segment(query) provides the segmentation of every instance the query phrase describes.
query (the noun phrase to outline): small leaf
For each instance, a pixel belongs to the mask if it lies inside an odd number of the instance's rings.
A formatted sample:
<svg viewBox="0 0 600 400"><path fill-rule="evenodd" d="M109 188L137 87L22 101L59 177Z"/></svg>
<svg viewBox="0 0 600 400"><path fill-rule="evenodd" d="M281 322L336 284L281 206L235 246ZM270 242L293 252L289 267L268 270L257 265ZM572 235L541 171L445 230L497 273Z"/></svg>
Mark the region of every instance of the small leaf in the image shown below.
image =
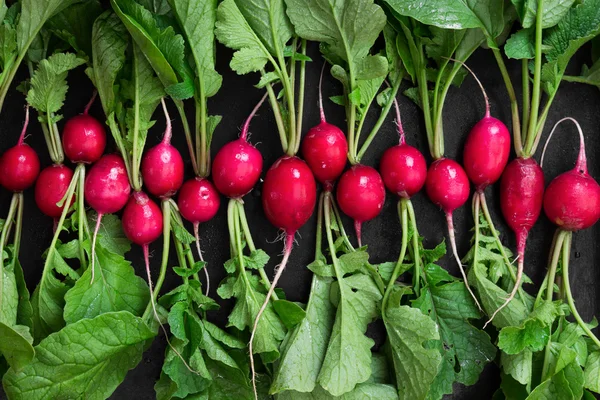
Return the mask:
<svg viewBox="0 0 600 400"><path fill-rule="evenodd" d="M305 310L301 308L298 304L285 300L277 300L273 302L273 304L275 310L286 327L287 329L291 329L299 323L305 318L306 314Z"/></svg>

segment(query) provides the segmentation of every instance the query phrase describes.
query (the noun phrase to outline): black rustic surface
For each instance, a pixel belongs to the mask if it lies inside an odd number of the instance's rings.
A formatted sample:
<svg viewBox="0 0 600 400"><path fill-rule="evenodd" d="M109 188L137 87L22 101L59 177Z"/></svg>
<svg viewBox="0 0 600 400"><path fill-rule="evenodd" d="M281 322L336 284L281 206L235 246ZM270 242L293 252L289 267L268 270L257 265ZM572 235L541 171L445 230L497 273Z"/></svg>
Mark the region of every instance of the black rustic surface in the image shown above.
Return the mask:
<svg viewBox="0 0 600 400"><path fill-rule="evenodd" d="M262 91L252 87L258 80L258 75L238 76L227 67L232 52L219 45L217 70L223 75L223 85L219 93L208 101L210 113L223 115L223 120L215 132L212 148L213 155L225 143L236 138L246 117L262 95ZM563 83L549 115L545 131L546 135L556 121L565 116L575 117L580 123L586 136L590 175L600 178L600 140L598 136L600 123L600 90L581 84ZM600 290L595 286L600 280L600 270L595 263L600 259L597 244L600 231L598 225L574 236L571 278L575 299L583 318L589 320L600 311ZM484 108L481 94L473 79L468 76L460 88L452 88L448 94L444 114L446 156L461 160L464 141L471 127L483 116ZM52 238L52 221L37 211L31 189L25 192L26 204L21 255L20 259L30 291L34 289L40 277L43 265L41 257ZM222 305L221 310L209 313L208 318L223 327L233 303L217 299L216 287L225 274L222 265L229 255L225 199L217 217L201 226L202 244L212 279L211 294ZM300 231L290 262L279 284L290 300L306 302L312 273L306 267L314 258L315 215ZM399 250L400 232L396 209L396 199L389 192L381 216L363 226L363 243L368 244L372 263L396 260ZM153 387L159 376L165 348L165 338L160 333L138 367L131 371L113 395L114 399L153 399L155 395ZM504 85L491 51L479 49L468 62L482 80L490 97L492 115L510 124L510 108ZM272 257L266 271L271 275L274 266L280 260L283 244L275 241L279 233L265 218L260 202L260 185L244 198L250 224L256 243ZM549 149L544 167L546 182L573 166L577 155L578 139L574 126L566 123L555 137ZM526 255L526 272L538 286L544 275L554 227L543 215L531 232ZM270 107L265 104L251 125L251 140L263 154L265 170L282 154L275 123ZM446 237L446 225L442 212L421 193L413 200L420 230L426 239L425 246L432 247ZM22 125L24 97L12 88L3 107L0 150L4 151L15 144ZM422 115L418 107L405 97L398 96L408 142L428 154ZM321 62L316 46L312 45L310 52L316 62L307 65L304 131L318 123L317 86ZM472 386L455 385L452 399L490 399L499 384L499 369L491 363L485 369L478 383ZM66 118L81 113L92 92L92 85L82 70L70 74L70 88L63 112ZM377 166L383 151L398 141L391 114L363 160L366 165ZM473 222L468 204L455 212L459 254L467 253ZM487 196L505 244L514 249L516 241L502 220L498 206L498 185L487 190ZM37 150L44 166L50 165L40 126L33 117L29 128L27 142ZM329 122L345 127L343 109L326 100L325 107ZM156 113L157 124L150 132L147 145L152 146L160 140L164 126L162 114ZM173 142L188 160L180 121L175 118ZM135 246L128 255L140 277L144 275L141 249ZM575 58L569 70L576 75L588 58L589 48L585 48ZM323 87L325 97L340 94L340 85L327 75ZM367 333L376 340L376 348L382 344L384 337L382 324L373 323ZM159 240L150 247L155 256L151 260L153 275L157 277L161 245ZM508 69L515 83L520 82L520 63L508 62ZM10 194L3 190L0 194L1 217L8 208ZM448 256L441 260L443 266L457 276L457 265ZM177 284L179 278L169 272L163 292ZM98 118L104 119L98 100L90 112ZM114 143L110 141L107 151L116 151ZM526 289L533 293L537 288L527 284ZM26 76L23 72L15 81L15 85ZM188 161L186 172L191 175L191 165ZM177 264L173 253L171 266Z"/></svg>

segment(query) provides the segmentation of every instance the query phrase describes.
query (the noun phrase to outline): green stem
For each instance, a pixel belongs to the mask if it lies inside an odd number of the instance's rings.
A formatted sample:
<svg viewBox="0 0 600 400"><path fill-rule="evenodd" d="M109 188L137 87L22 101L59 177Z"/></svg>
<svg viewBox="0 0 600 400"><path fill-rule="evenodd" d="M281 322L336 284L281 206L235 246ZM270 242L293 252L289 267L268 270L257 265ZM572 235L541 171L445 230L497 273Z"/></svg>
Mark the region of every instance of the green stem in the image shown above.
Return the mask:
<svg viewBox="0 0 600 400"><path fill-rule="evenodd" d="M409 220L411 224L412 232L412 236L411 241L412 241L414 264L413 287L416 295L419 296L420 286L421 261L420 254L419 235L416 220L415 212L411 201L408 199L406 203L408 212Z"/></svg>
<svg viewBox="0 0 600 400"><path fill-rule="evenodd" d="M541 139L546 120L549 112L550 107L554 99L556 91L549 96L547 101L544 107L544 109L538 121L538 125L536 129L536 137L530 154L535 154L537 148Z"/></svg>
<svg viewBox="0 0 600 400"><path fill-rule="evenodd" d="M192 136L186 115L183 102L181 100L177 100L173 99L173 102L175 105L181 120L184 132L186 143L192 164L193 170L196 175L200 176L200 172L198 166L197 156L193 143Z"/></svg>
<svg viewBox="0 0 600 400"><path fill-rule="evenodd" d="M304 101L306 73L306 61L302 60L300 62L299 82L298 91L298 100L296 126L296 137L295 154L299 151L301 141L303 121ZM301 49L300 51L302 55L306 55L307 43L306 39L301 39Z"/></svg>
<svg viewBox="0 0 600 400"><path fill-rule="evenodd" d="M398 260L391 276L384 294L382 304L382 313L385 318L386 313L385 312L389 296L400 273L405 256L408 242L408 222L407 199L402 198L398 203L398 211L402 228L401 248Z"/></svg>
<svg viewBox="0 0 600 400"><path fill-rule="evenodd" d="M417 77L417 84L419 89L423 112L430 153L434 159L440 158L436 154L436 149L435 145L436 141L435 133L433 129L428 89L426 71L426 62L422 44L419 43L420 60L419 61Z"/></svg>
<svg viewBox="0 0 600 400"><path fill-rule="evenodd" d="M210 173L210 152L208 148L207 137L206 105L206 99L201 92L200 99L200 103L196 102L196 153L198 157L197 163L199 171L199 176L204 177L208 177Z"/></svg>
<svg viewBox="0 0 600 400"><path fill-rule="evenodd" d="M277 98L274 92L271 84L267 84L266 89L268 93L269 101L273 111L283 151L287 153L288 145L288 141L283 119ZM264 70L260 72L264 77Z"/></svg>
<svg viewBox="0 0 600 400"><path fill-rule="evenodd" d="M237 212L236 199L230 199L228 203L227 213L228 229L230 240L230 244L231 256L232 258L237 256L237 249L235 246L236 241L235 230L235 220Z"/></svg>
<svg viewBox="0 0 600 400"><path fill-rule="evenodd" d="M16 216L15 221L15 229L13 243L13 259L18 259L20 250L20 244L22 233L22 229L23 213L25 205L24 200L24 196L22 192L17 193L18 199L18 204ZM2 251L0 251L0 254L2 254Z"/></svg>
<svg viewBox="0 0 600 400"><path fill-rule="evenodd" d="M279 65L281 77L281 81L284 93L284 97L287 103L288 110L288 132L287 136L288 140L288 144L286 153L290 156L294 156L296 131L296 123L294 90L286 66L286 62L283 53L279 47L279 42L275 40L275 51Z"/></svg>
<svg viewBox="0 0 600 400"><path fill-rule="evenodd" d="M356 157L357 161L359 163L384 122L390 110L394 100L396 96L402 81L400 78L398 81L392 88L390 95L390 99L387 103L382 110L378 119L360 149ZM360 121L362 125L362 123L366 118Z"/></svg>
<svg viewBox="0 0 600 400"><path fill-rule="evenodd" d="M442 157L444 152L443 123L443 110L448 91L454 79L463 64L455 63L447 79L442 88L442 90L438 97L437 107L433 111L435 114L433 119L434 139L434 158L437 159Z"/></svg>
<svg viewBox="0 0 600 400"><path fill-rule="evenodd" d="M333 195L331 195L329 199L330 204L334 213L334 217L340 230L340 234L344 239L345 244L350 251L356 251L350 240L345 230L342 217L340 212L335 202Z"/></svg>
<svg viewBox="0 0 600 400"><path fill-rule="evenodd" d="M323 211L326 191L322 191L319 197L318 209L317 218L317 227L315 237L315 260L322 260L324 257L322 251L322 239L323 217Z"/></svg>
<svg viewBox="0 0 600 400"><path fill-rule="evenodd" d="M125 157L128 153L123 140L119 127L115 121L114 114L111 114L107 120L108 125L112 135L116 143L125 164L128 175L129 181L133 183L132 168L130 157Z"/></svg>
<svg viewBox="0 0 600 400"><path fill-rule="evenodd" d="M48 149L49 155L53 163L57 163L58 158L54 150L54 142L49 131L47 124L41 122L41 126L45 141L46 145Z"/></svg>
<svg viewBox="0 0 600 400"><path fill-rule="evenodd" d="M4 254L4 248L6 245L12 224L7 223L14 218L17 208L19 201L19 193L14 193L12 197L8 214L0 236L0 255ZM2 309L4 282L3 283L4 275L4 257L0 256L0 310ZM14 257L17 257L16 253Z"/></svg>
<svg viewBox="0 0 600 400"><path fill-rule="evenodd" d="M331 196L332 196L330 192L326 192L324 202L324 212L325 228L328 245L331 256L335 274L339 284L340 299L343 299L345 294L345 286L343 283L343 275L336 253L335 245L332 234L331 223Z"/></svg>
<svg viewBox="0 0 600 400"><path fill-rule="evenodd" d="M79 250L79 256L80 264L82 268L87 269L87 262L83 245L84 239L85 230L84 225L86 220L85 205L84 195L85 177L85 165L81 163L76 167L79 171L79 181L77 187L77 196L76 196L78 204L77 206L78 218L78 228ZM66 204L65 207L69 207Z"/></svg>
<svg viewBox="0 0 600 400"><path fill-rule="evenodd" d="M133 189L137 191L141 190L142 183L140 173L140 169L139 160L141 159L140 155L143 149L140 149L139 141L140 119L140 112L139 89L135 92L133 104L133 115L134 113L133 124L132 154L131 156L132 160L131 183ZM134 87L139 88L139 76L136 72L134 75ZM134 52L133 62L134 64L134 70L138 68L136 65L139 61L137 59L136 52ZM122 158L127 158L128 153L122 153Z"/></svg>
<svg viewBox="0 0 600 400"><path fill-rule="evenodd" d="M538 0L536 18L535 50L534 69L534 78L532 95L531 108L528 130L525 147L524 146L523 156L528 157L532 156L532 150L533 144L536 138L536 130L538 122L538 117L541 93L541 77L542 55L542 32L543 0Z"/></svg>
<svg viewBox="0 0 600 400"><path fill-rule="evenodd" d="M521 144L521 153L522 151L522 140L525 140L525 137L524 137L528 130L531 97L530 96L530 82L528 63L529 59L522 59L522 87L523 109L523 122L521 134L519 141Z"/></svg>
<svg viewBox="0 0 600 400"><path fill-rule="evenodd" d="M570 310L578 324L600 350L600 341L596 335L592 332L588 326L583 320L577 310L575 305L570 286L569 276L568 274L569 268L570 250L572 238L572 234L570 231L566 236L564 246L563 244L562 259L563 288Z"/></svg>
<svg viewBox="0 0 600 400"><path fill-rule="evenodd" d="M499 68L506 87L510 102L512 118L513 141L517 157L520 157L522 151L521 132L521 127L519 117L518 103L513 85L509 75L500 50L496 48L492 48L492 50Z"/></svg>
<svg viewBox="0 0 600 400"><path fill-rule="evenodd" d="M56 148L55 148L58 161L57 164L62 164L64 161L64 153L61 141L61 139L58 127L56 122L52 122L52 124L50 125Z"/></svg>

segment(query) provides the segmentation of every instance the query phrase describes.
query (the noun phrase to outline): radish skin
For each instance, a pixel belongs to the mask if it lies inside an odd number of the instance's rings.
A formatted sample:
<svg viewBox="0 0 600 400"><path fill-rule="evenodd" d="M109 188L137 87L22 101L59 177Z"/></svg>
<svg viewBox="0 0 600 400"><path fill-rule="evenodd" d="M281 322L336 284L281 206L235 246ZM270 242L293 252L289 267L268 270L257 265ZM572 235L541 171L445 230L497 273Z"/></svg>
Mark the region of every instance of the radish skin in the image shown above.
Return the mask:
<svg viewBox="0 0 600 400"><path fill-rule="evenodd" d="M54 219L59 218L64 207L70 207L74 200L68 205L59 206L57 205L64 197L66 193L74 174L70 168L64 165L53 164L40 172L35 185L35 200L38 207L42 213Z"/></svg>
<svg viewBox="0 0 600 400"><path fill-rule="evenodd" d="M62 143L65 154L70 161L74 163L78 163L91 164L99 160L104 152L106 145L106 133L103 125L96 119L88 114L90 108L97 95L95 90L92 98L85 108L83 114L78 115L71 118L67 121L63 129Z"/></svg>

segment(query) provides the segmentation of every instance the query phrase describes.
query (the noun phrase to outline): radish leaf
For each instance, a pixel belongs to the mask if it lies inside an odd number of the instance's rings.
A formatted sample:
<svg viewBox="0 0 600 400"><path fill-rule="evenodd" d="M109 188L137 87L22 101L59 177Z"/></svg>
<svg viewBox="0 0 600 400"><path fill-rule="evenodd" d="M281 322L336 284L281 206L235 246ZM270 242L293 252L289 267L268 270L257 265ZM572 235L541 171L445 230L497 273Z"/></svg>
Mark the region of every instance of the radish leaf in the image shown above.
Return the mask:
<svg viewBox="0 0 600 400"><path fill-rule="evenodd" d="M6 360L10 367L16 371L20 371L22 369L33 360L35 352L32 345L33 339L28 327L21 325L14 325L10 326L0 321L0 353Z"/></svg>
<svg viewBox="0 0 600 400"><path fill-rule="evenodd" d="M355 389L341 396L337 397L332 396L323 389L318 386L312 393L304 393L289 391L281 393L277 396L277 400L354 400L394 400L399 399L395 389L392 385L376 383L363 383L358 385L357 385Z"/></svg>
<svg viewBox="0 0 600 400"><path fill-rule="evenodd" d="M92 319L84 319L70 325L48 337L35 347L36 354L33 362L18 372L12 369L8 371L3 380L8 396L13 399L50 398L77 398L100 399L107 398L122 381L128 370L136 366L141 359L145 341L156 336L142 320L124 311L104 314Z"/></svg>
<svg viewBox="0 0 600 400"><path fill-rule="evenodd" d="M92 52L92 31L90 28L99 15L103 13L103 8L97 0L86 0L88 1L75 3L62 11L49 20L48 25L53 34L57 36L70 45L77 52L79 57L91 56Z"/></svg>
<svg viewBox="0 0 600 400"><path fill-rule="evenodd" d="M585 365L584 378L585 380L584 387L596 393L600 393L600 351L595 351L588 355Z"/></svg>

